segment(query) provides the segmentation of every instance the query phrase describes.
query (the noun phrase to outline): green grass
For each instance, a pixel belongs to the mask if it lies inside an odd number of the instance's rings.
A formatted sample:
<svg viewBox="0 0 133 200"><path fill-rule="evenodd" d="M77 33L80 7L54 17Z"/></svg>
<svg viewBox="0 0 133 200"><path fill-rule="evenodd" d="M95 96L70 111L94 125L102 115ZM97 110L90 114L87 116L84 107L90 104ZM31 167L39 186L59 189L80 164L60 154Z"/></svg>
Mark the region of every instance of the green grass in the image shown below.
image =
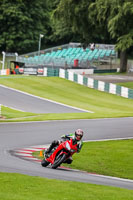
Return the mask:
<svg viewBox="0 0 133 200"><path fill-rule="evenodd" d="M118 117L133 116L133 107L132 100L101 92L82 86L72 82L55 77L41 77L10 76L6 77L0 77L0 83L5 85L11 87L36 95L57 101L74 106L94 111L94 114L87 113L49 114L38 114L22 112L18 111L2 106L2 115L6 117L8 121L26 121L64 119L75 119L113 117ZM14 174L0 173L0 200L31 200L29 199L39 200L45 199L50 200L56 199L58 200L62 199L75 200L84 200L88 199L93 200L129 200L133 199L133 191L129 190L111 187L95 185L83 183L71 182L45 179L37 177L31 177L22 175ZM121 154L120 152L116 155L115 149L117 145L113 145L113 152L109 153L112 145L99 145L103 143L93 143L89 143L89 145L85 144L80 154L74 155L74 161L71 167L85 170L89 169L90 172L102 173L117 176L122 173L122 177L131 178L132 170L130 166L133 166L130 153L133 152L131 144L123 145L124 149L118 145L118 150L121 149ZM127 169L128 168L129 174L117 163L118 159L121 164L125 162L123 166ZM114 162L116 164L116 168L112 170ZM117 158L111 161L113 155ZM101 156L106 152L106 156ZM85 164L83 169L83 163Z"/></svg>
<svg viewBox="0 0 133 200"><path fill-rule="evenodd" d="M14 109L3 106L2 107L1 111L3 116L8 119L17 118L23 118L30 117L38 115L36 114L26 112L22 112Z"/></svg>
<svg viewBox="0 0 133 200"><path fill-rule="evenodd" d="M89 111L93 111L94 113L93 114L89 113L82 113L60 114L48 114L40 115L28 120L38 120L61 119L86 119L95 118L118 117L124 117L133 116L133 100L110 94L103 92L98 91L75 83L67 80L56 77L40 77L28 76L30 77L22 76L15 76L15 79L12 75L7 78L0 78L0 84L4 84L4 85L24 91L29 93L35 95L60 102L66 104L84 109Z"/></svg>
<svg viewBox="0 0 133 200"><path fill-rule="evenodd" d="M126 75L126 72L121 73L119 72L113 72L111 73L96 73L93 75L105 75L103 76L110 75L123 75L121 76Z"/></svg>
<svg viewBox="0 0 133 200"><path fill-rule="evenodd" d="M35 177L31 177L26 175L12 174L4 173L0 173L0 199L3 200L76 200L110 200L132 200L133 198L133 191L131 190L118 188L107 186L103 186L85 183L81 183L69 181L51 180L43 178Z"/></svg>
<svg viewBox="0 0 133 200"><path fill-rule="evenodd" d="M133 82L123 82L121 83L117 83L117 85L123 86L128 88L133 89Z"/></svg>
<svg viewBox="0 0 133 200"><path fill-rule="evenodd" d="M74 114L76 113L67 113L63 114L65 113L57 114L58 113L43 114L31 113L18 111L11 108L10 108L3 106L2 107L1 111L2 113L2 118L0 118L0 122L12 122L16 121L14 122L31 121L37 121L54 120L60 120L65 119L63 120L76 119L80 119L89 118L89 115L91 114L85 113L85 114L83 113L79 114L81 113Z"/></svg>
<svg viewBox="0 0 133 200"><path fill-rule="evenodd" d="M121 140L117 141L113 141L95 142L90 142L84 143L83 147L80 153L78 154L74 154L73 156L73 160L74 160L71 165L64 164L64 165L74 169L78 169L89 172L94 173L110 176L118 177L123 178L133 179L133 140ZM40 159L41 157L39 156L40 152L37 152L33 153L33 156L37 157Z"/></svg>

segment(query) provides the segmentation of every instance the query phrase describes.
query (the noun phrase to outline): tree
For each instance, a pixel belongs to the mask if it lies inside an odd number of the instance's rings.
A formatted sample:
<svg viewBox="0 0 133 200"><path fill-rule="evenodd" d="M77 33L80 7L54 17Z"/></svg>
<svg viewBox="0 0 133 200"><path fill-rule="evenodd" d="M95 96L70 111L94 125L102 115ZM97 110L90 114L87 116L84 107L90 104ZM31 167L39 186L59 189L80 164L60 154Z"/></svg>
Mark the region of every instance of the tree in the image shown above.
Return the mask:
<svg viewBox="0 0 133 200"><path fill-rule="evenodd" d="M112 38L114 38L116 41L116 50L119 50L120 52L120 72L125 72L127 69L127 51L132 45L133 47L133 25L132 21L133 17L133 4L132 0L96 0L95 3L92 3L89 9L90 12L90 16L94 19L92 20L98 20L100 24L106 23L107 25L108 30ZM95 10L95 14L94 15L93 10Z"/></svg>
<svg viewBox="0 0 133 200"><path fill-rule="evenodd" d="M78 41L84 43L87 45L91 42L108 43L108 41L111 41L112 42L110 35L107 29L107 27L105 23L101 24L100 25L98 19L97 21L97 16L95 18L90 17L90 11L89 9L94 0L81 0L83 1L77 0L60 0L60 1L57 7L54 11L54 17L58 22L58 26L56 26L56 30L57 34L63 35L64 34L63 30L61 33L61 30L62 24L64 28L65 26L65 30L70 31L68 32L72 34L70 35L75 35ZM96 16L97 14L94 9L91 13L92 15L92 12L96 14Z"/></svg>
<svg viewBox="0 0 133 200"><path fill-rule="evenodd" d="M49 3L47 4L49 9L50 24L51 30L49 39L51 40L52 44L55 43L53 44L67 43L72 39L70 38L74 36L73 35L70 27L68 27L68 24L66 24L62 17L58 20L55 20L55 18L53 14L53 11L56 10L60 2L60 0L52 0L47 2Z"/></svg>
<svg viewBox="0 0 133 200"><path fill-rule="evenodd" d="M94 41L97 36L97 34L94 30L94 25L89 21L88 16L88 10L89 6L92 1L93 0L81 0L83 1L77 0L60 0L60 1L57 7L54 11L53 18L55 19L55 23L57 20L58 25L56 29L57 35L58 33L62 36L64 33L64 31L61 30L61 28L66 31L65 32L66 34L70 33L72 35L77 35L77 38L81 41L79 42L89 43L93 39Z"/></svg>
<svg viewBox="0 0 133 200"><path fill-rule="evenodd" d="M48 26L49 21L47 12L46 1L40 0L41 1L36 0L32 0L32 2L29 0L0 0L0 49L6 51L13 51L21 53L24 52L28 52L31 50L37 50L38 46L39 34L43 34L45 36L44 39L46 43L48 40L48 30L49 24Z"/></svg>
<svg viewBox="0 0 133 200"><path fill-rule="evenodd" d="M127 51L133 44L133 25L132 21L133 17L133 4L132 0L81 0L83 1L77 0L60 0L59 4L54 12L54 17L59 21L61 18L61 23L70 28L71 28L72 33L76 33L81 36L82 40L86 43L92 42L102 42L106 43L106 42L110 43L115 42L116 44L116 50L120 50L120 71L124 73L127 69Z"/></svg>

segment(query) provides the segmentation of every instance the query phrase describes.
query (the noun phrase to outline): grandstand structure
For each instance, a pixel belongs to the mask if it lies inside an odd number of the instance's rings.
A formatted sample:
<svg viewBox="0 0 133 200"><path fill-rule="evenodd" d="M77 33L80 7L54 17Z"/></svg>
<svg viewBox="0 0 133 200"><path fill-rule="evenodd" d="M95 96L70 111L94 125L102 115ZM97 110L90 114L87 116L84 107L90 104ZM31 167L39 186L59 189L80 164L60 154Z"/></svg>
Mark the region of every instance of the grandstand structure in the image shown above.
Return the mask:
<svg viewBox="0 0 133 200"><path fill-rule="evenodd" d="M35 68L33 67L40 68L45 68L43 67L52 68L63 68L67 69L74 68L94 68L100 64L101 63L107 63L110 65L112 64L112 60L116 59L117 57L117 53L115 50L115 45L101 44L95 44L95 49L92 51L88 45L88 47L84 49L81 45L80 43L71 43L67 44L43 50L30 53L18 56L16 61L22 63L24 63L25 67L30 67Z"/></svg>

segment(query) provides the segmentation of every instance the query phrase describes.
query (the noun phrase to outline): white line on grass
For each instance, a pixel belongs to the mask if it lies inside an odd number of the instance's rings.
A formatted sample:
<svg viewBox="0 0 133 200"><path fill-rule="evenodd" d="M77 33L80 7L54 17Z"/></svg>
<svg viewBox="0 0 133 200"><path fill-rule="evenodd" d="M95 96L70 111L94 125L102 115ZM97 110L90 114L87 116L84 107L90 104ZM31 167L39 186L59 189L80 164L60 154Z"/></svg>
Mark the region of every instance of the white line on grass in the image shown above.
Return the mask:
<svg viewBox="0 0 133 200"><path fill-rule="evenodd" d="M119 140L126 140L133 139L133 137L126 137L124 138L115 138L109 139L105 139L91 140L87 140L82 142L95 142L102 141L106 141Z"/></svg>
<svg viewBox="0 0 133 200"><path fill-rule="evenodd" d="M37 98L43 100L48 101L52 103L58 104L64 106L75 109L86 112L93 113L95 112L91 111L79 108L65 104L61 103L51 100L44 98L34 95L30 94L26 92L21 91L16 89L5 86L0 84L0 86L14 91L27 95Z"/></svg>
<svg viewBox="0 0 133 200"><path fill-rule="evenodd" d="M17 109L13 107L7 106L3 104L2 103L3 106L17 111L26 112L22 110L21 109Z"/></svg>
<svg viewBox="0 0 133 200"><path fill-rule="evenodd" d="M129 182L133 183L133 180L129 179L124 178L126 179L122 178L120 178L111 176L107 176L98 174L94 174L88 173L93 176L101 177L109 179L119 180L120 181ZM86 173L86 172L85 171L85 173Z"/></svg>

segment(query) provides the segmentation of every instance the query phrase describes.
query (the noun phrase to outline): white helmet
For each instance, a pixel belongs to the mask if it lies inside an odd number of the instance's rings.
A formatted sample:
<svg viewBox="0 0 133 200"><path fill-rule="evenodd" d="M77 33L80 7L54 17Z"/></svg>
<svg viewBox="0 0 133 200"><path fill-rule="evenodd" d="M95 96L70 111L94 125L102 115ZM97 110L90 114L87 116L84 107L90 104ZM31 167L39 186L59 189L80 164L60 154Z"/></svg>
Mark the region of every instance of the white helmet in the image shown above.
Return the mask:
<svg viewBox="0 0 133 200"><path fill-rule="evenodd" d="M75 132L75 139L79 141L80 140L82 139L84 132L83 134L83 130L79 129L78 128Z"/></svg>

